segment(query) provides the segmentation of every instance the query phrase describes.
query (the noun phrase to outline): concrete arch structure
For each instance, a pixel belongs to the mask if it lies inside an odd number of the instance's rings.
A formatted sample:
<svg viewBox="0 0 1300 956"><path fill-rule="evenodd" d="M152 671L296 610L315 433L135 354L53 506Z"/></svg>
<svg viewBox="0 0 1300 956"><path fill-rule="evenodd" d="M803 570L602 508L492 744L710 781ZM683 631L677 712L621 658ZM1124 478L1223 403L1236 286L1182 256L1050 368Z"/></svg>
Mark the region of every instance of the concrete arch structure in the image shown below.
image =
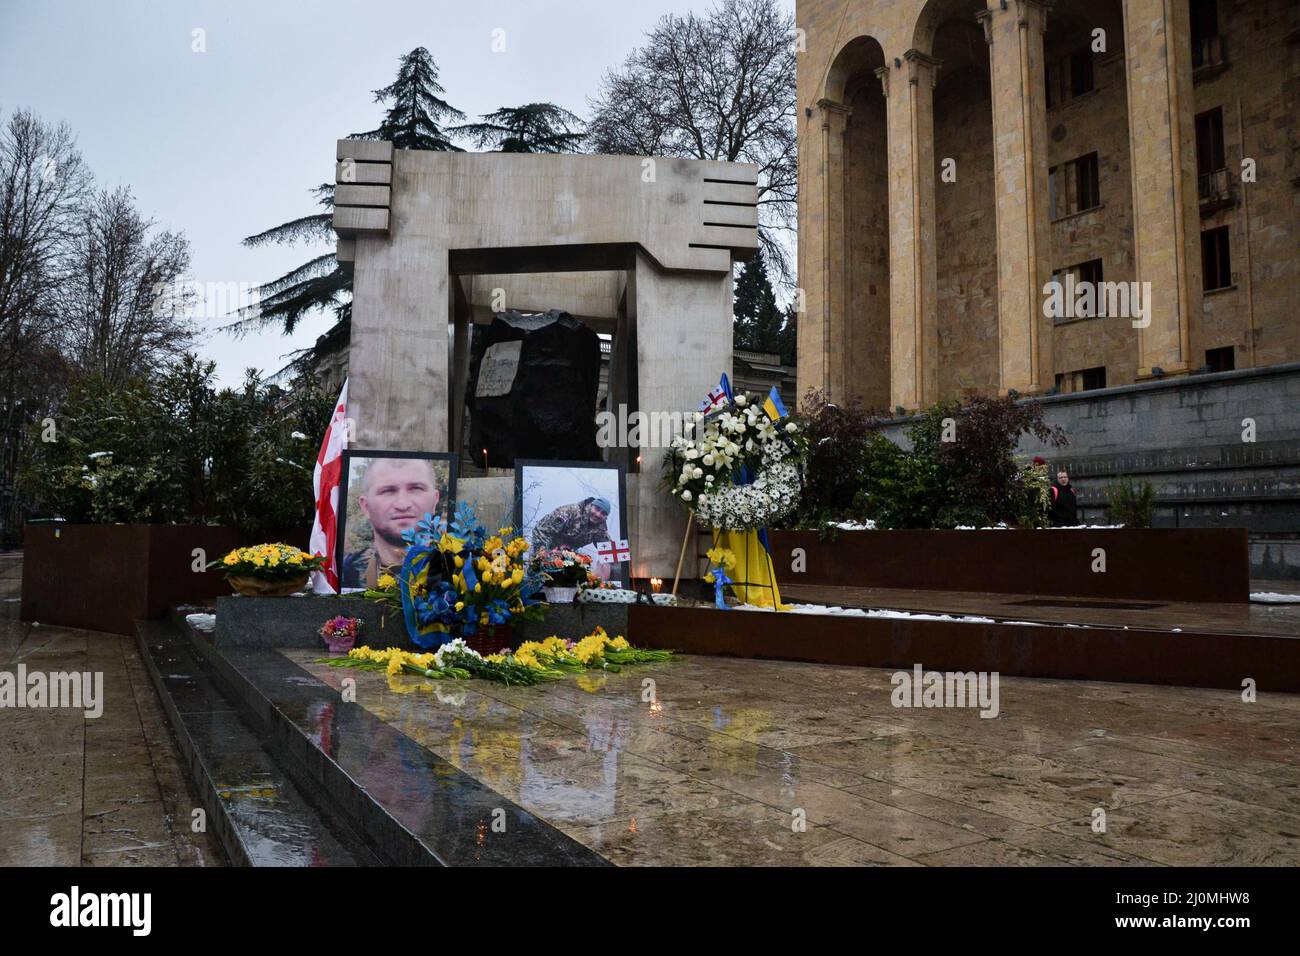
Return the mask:
<svg viewBox="0 0 1300 956"><path fill-rule="evenodd" d="M404 450L455 450L468 357L469 323L497 287L504 291L499 308L543 309L563 305L582 315L604 318L614 335L610 403L649 413L692 412L724 372L732 371L732 264L757 250L757 168L748 164L620 156L488 154L393 150L391 143L339 140L337 146L335 227L339 259L353 268L349 401L360 447ZM637 576L672 575L684 520L679 507L657 489L664 448L645 446L621 451L629 472L628 507Z"/></svg>

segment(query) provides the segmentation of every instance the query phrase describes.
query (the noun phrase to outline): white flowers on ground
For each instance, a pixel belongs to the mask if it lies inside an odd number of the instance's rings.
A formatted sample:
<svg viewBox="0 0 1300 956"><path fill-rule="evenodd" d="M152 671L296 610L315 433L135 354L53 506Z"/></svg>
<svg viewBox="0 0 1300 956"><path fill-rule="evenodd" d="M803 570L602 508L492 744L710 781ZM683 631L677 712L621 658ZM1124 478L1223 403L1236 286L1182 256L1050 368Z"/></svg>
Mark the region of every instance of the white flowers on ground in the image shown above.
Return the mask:
<svg viewBox="0 0 1300 956"><path fill-rule="evenodd" d="M442 646L434 653L434 663L438 670L450 665L445 660L444 656L453 653L463 653L481 659L481 655L467 645L462 638L456 638Z"/></svg>

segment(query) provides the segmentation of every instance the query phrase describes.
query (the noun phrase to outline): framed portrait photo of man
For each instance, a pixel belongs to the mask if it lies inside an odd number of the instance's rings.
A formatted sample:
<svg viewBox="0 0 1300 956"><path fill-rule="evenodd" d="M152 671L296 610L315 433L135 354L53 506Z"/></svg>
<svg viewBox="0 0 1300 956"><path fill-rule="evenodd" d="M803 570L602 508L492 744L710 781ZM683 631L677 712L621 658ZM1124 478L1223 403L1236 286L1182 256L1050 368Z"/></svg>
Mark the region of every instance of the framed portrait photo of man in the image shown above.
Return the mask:
<svg viewBox="0 0 1300 956"><path fill-rule="evenodd" d="M593 557L592 571L605 582L630 587L630 551L611 553L611 547L600 547L628 539L624 468L617 463L517 460L515 467L516 526L531 546L530 556L542 550L565 548Z"/></svg>
<svg viewBox="0 0 1300 956"><path fill-rule="evenodd" d="M407 545L401 536L428 513L450 517L455 505L456 469L452 454L444 453L349 449L344 452L341 480L337 552L340 556L340 590L375 588L381 575L387 572L396 576L404 559Z"/></svg>

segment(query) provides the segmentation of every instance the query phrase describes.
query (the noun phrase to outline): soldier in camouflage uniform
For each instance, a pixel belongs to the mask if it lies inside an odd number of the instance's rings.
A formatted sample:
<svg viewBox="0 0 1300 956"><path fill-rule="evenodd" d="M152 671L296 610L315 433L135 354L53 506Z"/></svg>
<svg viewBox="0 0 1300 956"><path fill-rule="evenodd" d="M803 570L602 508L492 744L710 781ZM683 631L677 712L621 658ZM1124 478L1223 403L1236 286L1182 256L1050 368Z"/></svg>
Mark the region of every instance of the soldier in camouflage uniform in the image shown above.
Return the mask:
<svg viewBox="0 0 1300 956"><path fill-rule="evenodd" d="M561 506L540 520L532 532L531 543L535 550L559 548L578 549L586 545L612 540L607 521L611 508L608 499L589 497L577 503Z"/></svg>

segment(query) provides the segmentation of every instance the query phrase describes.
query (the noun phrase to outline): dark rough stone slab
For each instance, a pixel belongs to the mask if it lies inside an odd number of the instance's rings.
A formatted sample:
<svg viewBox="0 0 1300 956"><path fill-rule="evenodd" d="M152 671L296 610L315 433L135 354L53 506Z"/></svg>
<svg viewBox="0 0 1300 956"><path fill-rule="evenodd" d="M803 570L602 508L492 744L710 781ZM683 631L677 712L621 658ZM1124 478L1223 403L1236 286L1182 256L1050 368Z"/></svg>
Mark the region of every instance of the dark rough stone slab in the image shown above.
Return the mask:
<svg viewBox="0 0 1300 956"><path fill-rule="evenodd" d="M574 641L589 634L598 626L602 626L611 635L627 635L629 605L603 604L566 604L549 606L546 617L542 622L526 623L515 629L521 640L538 640L555 635Z"/></svg>
<svg viewBox="0 0 1300 956"><path fill-rule="evenodd" d="M355 597L306 595L290 597L260 597L230 596L217 599L215 644L220 647L316 648L324 652L326 647L318 632L324 621L338 615L360 618L364 622L358 642L378 646L399 646L405 642L405 632L400 615L376 602Z"/></svg>
<svg viewBox="0 0 1300 956"><path fill-rule="evenodd" d="M215 645L221 648L297 648L326 650L317 631L328 618L338 615L361 618L364 623L357 643L376 647L409 646L401 615L377 602L354 597L313 596L262 598L238 596L217 599ZM518 641L540 639L553 635L573 640L589 634L599 625L612 635L627 635L628 605L598 604L549 605L544 621L520 625L515 631Z"/></svg>
<svg viewBox="0 0 1300 956"><path fill-rule="evenodd" d="M497 314L490 326L474 326L467 397L471 410L471 453L477 465L485 467L483 449L487 448L490 464L510 467L517 459L599 461L594 415L600 373L600 344L596 332L564 311L553 310L541 315L526 315L513 311Z"/></svg>

